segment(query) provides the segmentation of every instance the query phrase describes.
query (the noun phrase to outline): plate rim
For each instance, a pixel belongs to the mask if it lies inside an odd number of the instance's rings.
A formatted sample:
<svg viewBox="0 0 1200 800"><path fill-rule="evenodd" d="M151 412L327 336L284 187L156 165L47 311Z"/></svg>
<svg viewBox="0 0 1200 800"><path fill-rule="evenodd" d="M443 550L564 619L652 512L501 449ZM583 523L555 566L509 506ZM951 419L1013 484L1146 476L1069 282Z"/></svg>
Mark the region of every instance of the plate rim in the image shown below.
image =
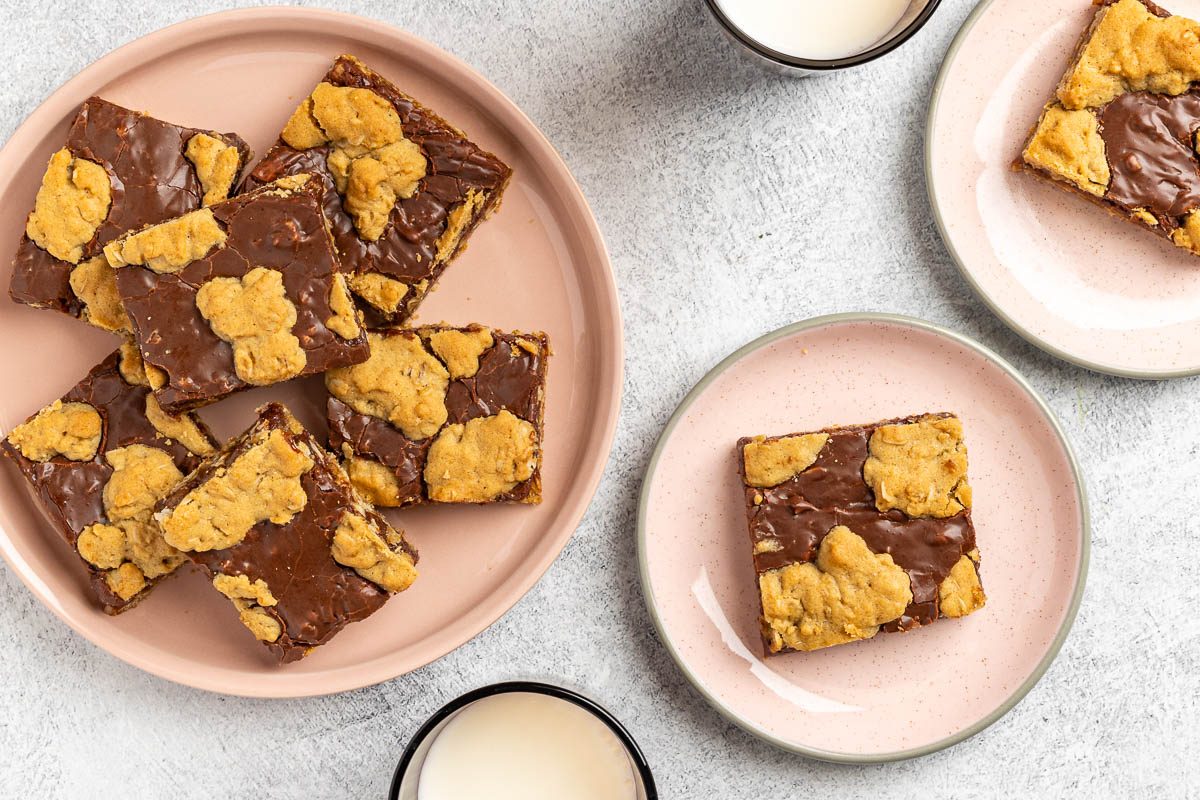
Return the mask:
<svg viewBox="0 0 1200 800"><path fill-rule="evenodd" d="M1074 354L1037 335L1011 317L1004 309L999 300L985 292L973 275L949 235L933 179L934 135L935 121L942 102L944 86L967 37L983 15L994 5L996 0L983 0L968 15L955 35L943 59L933 86L927 111L923 155L926 190L934 221L941 239L955 266L979 299L1010 329L1026 341L1052 356L1073 365L1106 375L1143 380L1160 380L1200 375L1200 361L1193 366L1176 369L1139 369L1119 366L1091 360Z"/></svg>
<svg viewBox="0 0 1200 800"><path fill-rule="evenodd" d="M874 764L905 760L930 754L960 743L987 728L1004 716L1031 691L1056 659L1074 624L1083 597L1090 562L1091 526L1085 479L1070 443L1057 417L1034 387L1009 362L986 346L965 335L922 319L906 315L878 312L846 312L817 316L783 326L754 339L725 357L702 377L680 402L658 438L644 474L637 509L637 541L639 570L644 600L659 639L689 682L718 713L745 731L781 749L821 761L850 764ZM903 750L869 754L846 753L799 745L770 733L732 711L692 672L667 633L657 607L647 560L647 514L651 489L661 456L675 429L695 400L725 371L750 354L779 340L804 331L848 322L881 322L901 325L938 335L973 350L998 366L1022 388L1042 413L1066 453L1080 508L1080 559L1072 596L1063 620L1045 654L1033 670L1008 698L979 720L964 729L929 744Z"/></svg>
<svg viewBox="0 0 1200 800"><path fill-rule="evenodd" d="M623 401L624 365L624 329L615 272L600 227L583 191L557 149L529 116L503 91L463 59L428 40L385 20L322 8L269 6L230 9L189 17L124 42L95 59L56 87L16 126L0 150L0 166L23 155L37 135L34 131L70 110L90 94L98 72L102 82L123 75L162 54L164 45L180 48L230 35L225 25L307 26L341 35L365 45L380 46L380 42L433 55L456 72L459 93L470 91L491 97L485 111L534 155L548 182L573 202L563 204L566 222L578 226L582 242L596 255L598 284L614 334L608 356L597 359L600 386L611 387L597 393L603 421L585 444L603 454L579 472L572 484L586 487L572 501L563 501L564 519L545 554L533 562L527 576L516 583L517 589L479 620L448 638L450 646L438 655L422 656L396 668L388 655L373 660L377 667L360 673L353 664L315 673L289 673L285 669L248 677L245 673L205 672L201 676L147 659L119 641L101 641L85 620L70 618L16 548L7 528L0 524L0 556L41 605L94 646L138 670L173 683L228 696L279 699L326 696L360 689L404 676L450 654L490 628L534 588L565 549L594 500L611 455Z"/></svg>

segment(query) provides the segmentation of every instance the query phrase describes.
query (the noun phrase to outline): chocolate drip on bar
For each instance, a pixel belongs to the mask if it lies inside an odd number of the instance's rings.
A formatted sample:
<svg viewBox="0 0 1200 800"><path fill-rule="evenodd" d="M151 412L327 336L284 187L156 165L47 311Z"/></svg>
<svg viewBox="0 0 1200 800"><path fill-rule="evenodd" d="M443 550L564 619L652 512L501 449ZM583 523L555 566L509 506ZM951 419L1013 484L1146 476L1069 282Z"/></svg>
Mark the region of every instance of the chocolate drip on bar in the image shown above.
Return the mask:
<svg viewBox="0 0 1200 800"><path fill-rule="evenodd" d="M1104 141L1111 174L1110 184L1105 197L1129 210L1144 209L1150 211L1168 231L1179 226L1179 218L1200 206L1200 165L1194 147L1194 134L1200 126L1200 95L1193 91L1177 97L1146 92L1125 93L1100 111L1101 135Z"/></svg>

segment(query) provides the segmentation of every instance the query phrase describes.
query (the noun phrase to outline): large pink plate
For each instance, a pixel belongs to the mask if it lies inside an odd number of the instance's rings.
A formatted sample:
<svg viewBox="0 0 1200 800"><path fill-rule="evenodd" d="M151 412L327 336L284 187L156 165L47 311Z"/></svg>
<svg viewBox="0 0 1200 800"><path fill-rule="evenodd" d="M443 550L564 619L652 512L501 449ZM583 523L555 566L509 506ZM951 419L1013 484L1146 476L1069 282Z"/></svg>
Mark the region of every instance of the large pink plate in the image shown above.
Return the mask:
<svg viewBox="0 0 1200 800"><path fill-rule="evenodd" d="M926 139L926 177L933 210L950 253L984 301L1019 334L1056 356L1098 371L1139 378L1165 378L1200 373L1200 259L1080 198L1010 167L1041 109L1053 93L1079 37L1096 10L1088 0L984 0L969 17L947 54L933 93ZM1200 0L1168 0L1171 12L1200 17Z"/></svg>
<svg viewBox="0 0 1200 800"><path fill-rule="evenodd" d="M92 93L182 124L240 132L260 154L273 140L293 108L341 52L354 53L513 165L516 173L499 211L475 233L470 248L444 275L439 289L421 308L421 321L481 322L501 328L548 331L556 353L550 364L545 461L545 503L539 507L432 509L393 514L421 551L421 577L411 589L298 664L277 669L238 622L229 604L193 573L166 580L138 609L109 619L87 600L82 570L67 546L56 538L10 465L0 471L0 552L33 592L71 627L117 657L165 678L210 690L243 695L289 697L333 693L383 681L421 666L469 640L499 617L533 586L571 536L598 484L614 433L622 371L621 326L614 282L599 232L580 191L552 146L512 102L464 63L422 40L382 23L331 12L295 9L236 10L195 19L146 36L107 55L60 88L20 127L0 153L0 254L12 254L47 158L62 143L76 105ZM0 395L0 425L5 431L66 390L118 343L114 338L58 314L16 306L4 299L0 303L0 367L7 388ZM249 424L256 404L280 398L316 430L323 433L321 381L314 379L240 395L202 412L220 436L232 435Z"/></svg>
<svg viewBox="0 0 1200 800"><path fill-rule="evenodd" d="M1089 547L1084 486L1062 431L1034 390L1001 358L972 341L916 319L878 314L852 314L818 318L786 327L744 346L711 371L683 401L658 442L643 486L639 518L639 546L644 594L662 639L688 678L719 711L747 730L782 747L824 760L855 762L895 760L928 753L964 739L998 719L1028 692L1048 667L1068 633L1082 595ZM764 660L757 622L758 601L734 446L740 436L793 432L941 410L957 412L964 421L987 606L970 617L815 652L783 655Z"/></svg>

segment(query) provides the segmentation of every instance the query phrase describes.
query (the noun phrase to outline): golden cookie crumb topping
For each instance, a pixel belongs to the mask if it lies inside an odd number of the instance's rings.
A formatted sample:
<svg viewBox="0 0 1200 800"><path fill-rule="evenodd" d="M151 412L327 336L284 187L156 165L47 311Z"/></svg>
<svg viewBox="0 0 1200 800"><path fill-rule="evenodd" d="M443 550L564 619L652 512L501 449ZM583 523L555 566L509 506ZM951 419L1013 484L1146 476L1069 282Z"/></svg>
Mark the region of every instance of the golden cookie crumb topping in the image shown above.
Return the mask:
<svg viewBox="0 0 1200 800"><path fill-rule="evenodd" d="M195 455L208 456L215 452L215 448L210 440L201 430L195 419L189 414L182 414L178 416L172 416L163 411L153 394L146 394L145 415L154 428L163 436L178 443Z"/></svg>
<svg viewBox="0 0 1200 800"><path fill-rule="evenodd" d="M1178 246L1189 250L1200 256L1200 211L1191 211L1184 218L1182 227L1172 232L1172 241Z"/></svg>
<svg viewBox="0 0 1200 800"><path fill-rule="evenodd" d="M116 268L132 265L144 266L158 273L174 273L191 263L205 257L213 250L224 245L227 236L210 209L203 208L117 239L105 246L104 254L110 264Z"/></svg>
<svg viewBox="0 0 1200 800"><path fill-rule="evenodd" d="M344 466L351 484L366 500L376 506L393 507L399 506L401 502L399 483L393 471L379 461L350 455L345 459Z"/></svg>
<svg viewBox="0 0 1200 800"><path fill-rule="evenodd" d="M107 586L113 593L123 600L127 601L143 590L148 584L145 576L133 562L124 562L118 567L106 573L104 577Z"/></svg>
<svg viewBox="0 0 1200 800"><path fill-rule="evenodd" d="M486 200L486 195L476 190L470 190L461 204L452 209L448 214L446 227L438 240L436 257L439 262L447 260L454 254L465 231L467 226L475 216Z"/></svg>
<svg viewBox="0 0 1200 800"><path fill-rule="evenodd" d="M392 547L400 543L396 534L391 534L398 541L388 542L373 523L361 516L349 512L344 514L333 536L331 550L335 561L354 570L362 577L372 582L389 592L399 592L405 590L415 580L417 573L412 559L407 553L394 551Z"/></svg>
<svg viewBox="0 0 1200 800"><path fill-rule="evenodd" d="M167 542L184 551L204 551L231 547L241 541L254 525L266 520L282 526L305 506L307 499L299 477L314 467L312 459L292 447L282 431L273 430L232 461L190 492L173 508L161 513L159 520Z"/></svg>
<svg viewBox="0 0 1200 800"><path fill-rule="evenodd" d="M979 578L975 562L965 554L956 563L939 587L939 608L942 615L955 618L965 616L983 607L987 601ZM972 554L977 559L979 554L974 550Z"/></svg>
<svg viewBox="0 0 1200 800"><path fill-rule="evenodd" d="M746 444L743 450L743 461L747 485L764 488L776 486L798 475L813 464L829 438L826 433L812 433L769 440L759 438Z"/></svg>
<svg viewBox="0 0 1200 800"><path fill-rule="evenodd" d="M287 296L282 275L278 270L256 267L240 278L224 277L213 278L200 287L196 297L197 307L218 337L232 345L235 371L240 379L252 385L268 385L294 377L302 372L307 362L306 355L292 329L298 320L296 307Z"/></svg>
<svg viewBox="0 0 1200 800"><path fill-rule="evenodd" d="M413 196L427 171L427 161L419 145L405 137L399 116L387 100L369 89L335 86L322 81L299 106L283 130L282 138L291 148L304 149L328 144L327 164L360 236L369 242L379 240L397 200Z"/></svg>
<svg viewBox="0 0 1200 800"><path fill-rule="evenodd" d="M75 461L88 461L96 456L102 436L102 422L99 412L87 403L73 402L64 403L58 400L40 411L31 419L13 429L6 438L24 457L33 461L43 462L60 455Z"/></svg>
<svg viewBox="0 0 1200 800"><path fill-rule="evenodd" d="M873 637L881 625L900 617L912 599L907 573L894 563L890 555L872 553L863 539L844 526L836 526L822 539L815 563L792 564L761 574L759 578L763 609L763 631L770 650L777 653L785 648L806 651Z"/></svg>
<svg viewBox="0 0 1200 800"><path fill-rule="evenodd" d="M1110 172L1098 118L1091 110L1079 110L1069 111L1053 104L1045 110L1023 154L1024 161L1071 183L1083 191L1096 196L1103 196L1109 184Z"/></svg>
<svg viewBox="0 0 1200 800"><path fill-rule="evenodd" d="M184 154L194 167L203 191L202 206L209 206L227 198L239 171L241 156L237 148L215 137L200 132L189 139Z"/></svg>
<svg viewBox="0 0 1200 800"><path fill-rule="evenodd" d="M146 370L138 345L130 338L125 338L119 347L120 359L118 365L119 373L125 382L134 386L150 386Z"/></svg>
<svg viewBox="0 0 1200 800"><path fill-rule="evenodd" d="M170 455L159 448L136 444L108 451L104 456L114 470L102 490L102 502L108 522L89 525L79 535L75 546L82 557L97 568L108 570L106 581L112 591L126 601L146 587L147 581L172 572L185 560L185 556L165 542L151 516L154 505L184 478Z"/></svg>
<svg viewBox="0 0 1200 800"><path fill-rule="evenodd" d="M330 298L330 306L333 316L326 320L326 327L342 338L348 340L357 338L362 333L358 312L349 293L345 275L337 272L333 277Z"/></svg>
<svg viewBox="0 0 1200 800"><path fill-rule="evenodd" d="M451 380L473 377L478 372L481 355L493 346L494 341L491 331L486 328L476 328L462 331L450 329L423 334L434 352L447 366Z"/></svg>
<svg viewBox="0 0 1200 800"><path fill-rule="evenodd" d="M94 238L97 230L107 217L111 203L111 185L105 167L86 159L73 157L68 148L62 148L52 155L36 196L34 209L26 222L26 233L33 242L56 258L74 264L78 263L83 255L83 247Z"/></svg>
<svg viewBox="0 0 1200 800"><path fill-rule="evenodd" d="M128 333L132 331L132 324L126 312L117 289L115 271L108 263L104 256L100 255L83 261L72 269L69 278L70 289L84 305L82 316L86 321L99 328L113 332Z"/></svg>
<svg viewBox="0 0 1200 800"><path fill-rule="evenodd" d="M955 417L924 416L916 422L881 426L872 433L869 443L869 454L862 473L875 494L877 508L881 511L897 508L912 517L929 516L942 518L952 516L971 506L970 488L966 481L967 457L961 421Z"/></svg>
<svg viewBox="0 0 1200 800"><path fill-rule="evenodd" d="M1102 106L1124 93L1144 90L1164 94L1177 95L1189 90L1191 83L1200 79L1200 25L1183 17L1173 16L1162 18L1153 14L1138 0L1120 0L1103 10L1073 68L1064 77L1058 88L1058 97L1065 108L1074 110Z"/></svg>
<svg viewBox="0 0 1200 800"><path fill-rule="evenodd" d="M409 290L409 286L402 282L379 273L360 273L349 276L348 281L351 289L360 297L378 310L388 314L393 314L399 311L403 301Z"/></svg>
<svg viewBox="0 0 1200 800"><path fill-rule="evenodd" d="M393 424L410 439L417 440L427 438L437 433L448 417L445 399L449 381L449 373L440 361L425 350L418 336L406 334L383 336L376 333L368 333L371 355L366 362L353 366L334 369L326 373L326 385L331 393L359 413L377 417Z"/></svg>
<svg viewBox="0 0 1200 800"><path fill-rule="evenodd" d="M538 460L536 430L532 424L504 410L497 415L472 419L463 424L448 425L435 439L429 450L424 473L430 499L436 502L487 502L512 489L532 476Z"/></svg>
<svg viewBox="0 0 1200 800"><path fill-rule="evenodd" d="M213 579L213 586L230 600L238 611L240 620L258 640L269 642L277 641L282 634L281 624L264 609L278 604L264 580L258 579L252 582L244 575L234 575L216 574Z"/></svg>

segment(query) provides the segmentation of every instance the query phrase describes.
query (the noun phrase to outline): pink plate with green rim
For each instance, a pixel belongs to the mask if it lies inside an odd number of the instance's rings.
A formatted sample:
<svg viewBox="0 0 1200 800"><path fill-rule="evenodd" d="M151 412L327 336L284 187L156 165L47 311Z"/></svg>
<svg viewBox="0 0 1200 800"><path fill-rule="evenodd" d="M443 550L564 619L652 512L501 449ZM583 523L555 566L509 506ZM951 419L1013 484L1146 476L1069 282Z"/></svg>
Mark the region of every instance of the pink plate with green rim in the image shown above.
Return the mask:
<svg viewBox="0 0 1200 800"><path fill-rule="evenodd" d="M883 314L842 314L799 322L753 341L715 366L681 403L656 445L642 488L638 528L640 568L646 601L662 640L687 677L720 712L746 730L788 750L829 761L880 762L923 755L959 742L996 721L1025 696L1053 661L1074 620L1084 586L1089 548L1088 515L1083 482L1071 450L1054 416L1032 387L1002 358L965 337L920 320ZM758 624L759 602L735 449L739 437L788 433L938 411L955 411L964 423L982 580L988 597L986 607L962 619L941 619L926 627L816 651L764 657Z"/></svg>
<svg viewBox="0 0 1200 800"><path fill-rule="evenodd" d="M983 0L968 17L947 53L933 91L926 131L925 169L932 210L950 254L984 302L1017 333L1057 357L1097 371L1129 377L1155 379L1200 374L1200 258L1046 181L1011 168L1045 103L1049 101L1097 7L1085 0ZM1169 0L1170 11L1200 18L1200 0Z"/></svg>
<svg viewBox="0 0 1200 800"><path fill-rule="evenodd" d="M448 270L417 316L420 322L484 323L501 329L546 330L555 352L548 371L543 505L423 509L389 514L420 551L420 577L412 588L295 664L278 667L238 621L235 609L195 572L164 580L141 605L116 618L107 617L88 598L84 571L67 545L55 536L11 463L0 468L0 554L42 602L76 631L128 663L177 682L224 693L255 696L296 697L345 691L393 678L448 653L490 625L534 585L572 535L598 484L615 432L622 372L622 334L615 285L601 237L581 192L552 146L513 102L467 65L425 41L380 22L328 11L272 8L231 11L190 20L141 38L100 59L51 95L13 135L0 153L0 251L9 265L47 160L63 142L77 105L92 93L179 124L241 133L259 155L273 142L299 100L312 90L337 55L351 52L510 164L515 172L500 209L473 234L469 248ZM0 372L8 378L0 404L0 427L5 432L66 391L119 343L117 339L57 313L19 306L4 299L0 303ZM230 436L249 425L255 406L272 399L285 403L319 436L325 435L323 386L319 377L241 394L200 412L219 436Z"/></svg>

